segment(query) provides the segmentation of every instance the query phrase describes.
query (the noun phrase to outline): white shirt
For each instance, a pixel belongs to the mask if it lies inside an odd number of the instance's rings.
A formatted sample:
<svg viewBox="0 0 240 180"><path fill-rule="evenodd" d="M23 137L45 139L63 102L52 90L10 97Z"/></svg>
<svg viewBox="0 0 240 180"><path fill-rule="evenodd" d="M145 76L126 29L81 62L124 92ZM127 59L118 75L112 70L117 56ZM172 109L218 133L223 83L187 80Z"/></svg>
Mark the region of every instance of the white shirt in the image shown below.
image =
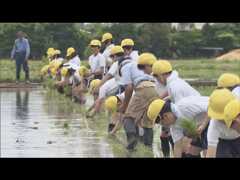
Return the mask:
<svg viewBox="0 0 240 180"><path fill-rule="evenodd" d="M81 78L79 74L78 70L76 70L72 77L73 85L75 85L81 82Z"/></svg>
<svg viewBox="0 0 240 180"><path fill-rule="evenodd" d="M208 145L211 146L216 147L218 143L219 139L219 138L228 140L235 139L239 137L240 137L240 134L236 131L233 129L227 127L223 121L215 120L212 119L210 122L208 130L207 138L208 140Z"/></svg>
<svg viewBox="0 0 240 180"><path fill-rule="evenodd" d="M232 92L239 100L240 98L240 86L238 86L232 90Z"/></svg>
<svg viewBox="0 0 240 180"><path fill-rule="evenodd" d="M185 119L194 120L198 122L202 120L203 116L207 113L209 97L203 96L190 96L183 98L175 104L171 104L171 108L174 114L176 115L177 119L175 124L171 126L171 132L173 139L174 143L175 142L179 140L184 137L183 130L180 124L181 124L181 121Z"/></svg>
<svg viewBox="0 0 240 180"><path fill-rule="evenodd" d="M155 88L159 96L163 94L163 93L167 91L166 85L165 87L163 84L161 84L156 78L155 80L155 84L156 84Z"/></svg>
<svg viewBox="0 0 240 180"><path fill-rule="evenodd" d="M142 71L138 69L137 64L137 63L133 61L124 65L121 69L121 79L120 84L124 86L129 84L133 84L133 85L135 89L139 82L144 81L154 81L154 80L153 76L146 74Z"/></svg>
<svg viewBox="0 0 240 180"><path fill-rule="evenodd" d="M121 79L120 75L119 77L118 68L118 62L114 62L111 66L108 72L106 73L114 77L115 81L119 84Z"/></svg>
<svg viewBox="0 0 240 180"><path fill-rule="evenodd" d="M101 69L99 68L104 68L104 73L105 71L106 62L104 56L100 53L96 54L98 55L94 55L94 54L89 57L89 64L92 72L94 73L95 71Z"/></svg>
<svg viewBox="0 0 240 180"><path fill-rule="evenodd" d="M107 81L100 87L99 92L99 97L100 99L105 98L109 96L114 95L118 92L119 87L118 84L114 78L111 79Z"/></svg>
<svg viewBox="0 0 240 180"><path fill-rule="evenodd" d="M183 79L179 78L178 73L175 71L173 71L171 75L167 78L167 85L166 85L168 93L173 103L175 103L179 101L181 99L188 96L200 96L200 93L192 87L185 81Z"/></svg>
<svg viewBox="0 0 240 180"><path fill-rule="evenodd" d="M134 50L135 51L132 51L130 55L129 55L133 61L137 62L139 57L138 51Z"/></svg>
<svg viewBox="0 0 240 180"><path fill-rule="evenodd" d="M112 63L112 59L110 57L110 52L111 48L115 45L114 44L110 44L109 46L105 48L104 52L102 53L105 59L106 65L110 66Z"/></svg>
<svg viewBox="0 0 240 180"><path fill-rule="evenodd" d="M71 63L76 65L79 66L80 66L81 61L80 60L79 56L78 55L76 56L71 59L70 59L68 63L70 63L71 65Z"/></svg>
<svg viewBox="0 0 240 180"><path fill-rule="evenodd" d="M125 97L125 93L123 91L123 93L116 95L121 101L122 102L123 102Z"/></svg>

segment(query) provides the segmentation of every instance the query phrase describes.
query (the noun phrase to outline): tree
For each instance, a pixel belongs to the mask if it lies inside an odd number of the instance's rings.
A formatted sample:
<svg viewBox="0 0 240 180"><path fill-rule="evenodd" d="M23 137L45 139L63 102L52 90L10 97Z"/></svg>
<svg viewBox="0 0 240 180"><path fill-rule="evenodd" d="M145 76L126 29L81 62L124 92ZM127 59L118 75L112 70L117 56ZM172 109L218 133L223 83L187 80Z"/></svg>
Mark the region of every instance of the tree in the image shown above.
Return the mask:
<svg viewBox="0 0 240 180"><path fill-rule="evenodd" d="M139 49L141 49L143 51L151 52L155 54L158 57L164 58L165 57L169 57L171 53L170 52L171 35L170 37L171 29L171 24L169 23L145 23L139 28L139 32L137 42L138 45L139 43Z"/></svg>

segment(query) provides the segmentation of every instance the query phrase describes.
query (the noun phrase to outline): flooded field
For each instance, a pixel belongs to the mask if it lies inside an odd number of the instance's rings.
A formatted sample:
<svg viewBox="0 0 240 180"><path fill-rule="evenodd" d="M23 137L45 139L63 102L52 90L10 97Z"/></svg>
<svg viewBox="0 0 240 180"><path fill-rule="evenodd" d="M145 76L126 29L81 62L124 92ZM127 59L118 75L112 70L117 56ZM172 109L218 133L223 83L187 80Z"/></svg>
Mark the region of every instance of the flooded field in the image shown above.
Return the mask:
<svg viewBox="0 0 240 180"><path fill-rule="evenodd" d="M46 97L46 92L41 89L31 90L17 90L3 89L0 91L1 105L1 157L113 157L111 148L107 142L102 138L97 136L95 132L88 128L85 118L81 118L81 114L71 113L71 111L67 112L59 112L55 103ZM60 104L58 100L58 106L65 107L64 101Z"/></svg>
<svg viewBox="0 0 240 180"><path fill-rule="evenodd" d="M116 136L109 136L107 132L108 116L104 113L92 119L87 119L84 114L86 109L77 104L71 102L71 100L53 90L53 91L44 90L43 88L25 89L20 89L12 88L10 89L0 89L0 98L1 102L0 106L1 124L1 157L161 157L159 141L159 127L155 128L155 133L153 151L145 147L143 144L139 143L138 146L137 151L129 154L125 149L126 141L123 129L118 132ZM91 106L92 99L88 96L87 106Z"/></svg>

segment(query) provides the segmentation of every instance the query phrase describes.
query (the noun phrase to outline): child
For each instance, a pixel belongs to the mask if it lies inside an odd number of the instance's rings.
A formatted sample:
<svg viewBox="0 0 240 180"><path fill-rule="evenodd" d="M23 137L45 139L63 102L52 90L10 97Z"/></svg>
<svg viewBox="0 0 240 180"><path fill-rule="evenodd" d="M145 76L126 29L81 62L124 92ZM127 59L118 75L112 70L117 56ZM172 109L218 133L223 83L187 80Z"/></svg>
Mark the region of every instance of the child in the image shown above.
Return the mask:
<svg viewBox="0 0 240 180"><path fill-rule="evenodd" d="M94 107L96 99L97 99L98 95L98 93L96 93L95 89L101 82L101 80L99 79L95 79L90 82L89 91L90 94L93 95L93 99L94 101L93 105L87 110L87 117L89 117L89 118L94 116L96 112L91 113Z"/></svg>
<svg viewBox="0 0 240 180"><path fill-rule="evenodd" d="M102 79L103 76L105 72L106 65L106 61L103 55L100 53L101 43L99 40L93 40L90 42L90 46L93 53L89 58L89 64L91 68L91 74L93 75L93 79Z"/></svg>
<svg viewBox="0 0 240 180"><path fill-rule="evenodd" d="M72 89L73 99L75 102L79 102L81 104L85 104L86 100L85 96L84 98L84 93L87 92L87 80L86 78L90 75L89 68L88 70L85 66L81 66L74 74L73 79L73 84Z"/></svg>
<svg viewBox="0 0 240 180"><path fill-rule="evenodd" d="M209 104L208 114L212 119L210 122L209 129L207 137L208 137L208 143L207 157L219 157L221 158L240 157L240 131L239 133L240 122L239 118L240 110L239 102L235 96L229 90L225 89L217 89L212 93L210 97Z"/></svg>
<svg viewBox="0 0 240 180"><path fill-rule="evenodd" d="M74 64L79 67L80 67L81 62L79 57L76 51L73 47L71 47L67 49L66 59L67 59L69 64Z"/></svg>
<svg viewBox="0 0 240 180"><path fill-rule="evenodd" d="M229 89L230 91L240 99L240 78L235 74L229 73L226 73L222 74L219 78L217 82L218 89L225 88Z"/></svg>
<svg viewBox="0 0 240 180"><path fill-rule="evenodd" d="M105 101L105 108L108 112L110 115L111 120L108 126L108 130L109 134L113 135L121 128L123 123L122 120L122 114L118 112L118 108L119 108L124 98L124 94L123 93L115 96L112 96L108 97Z"/></svg>
<svg viewBox="0 0 240 180"><path fill-rule="evenodd" d="M160 99L156 99L151 102L148 108L147 113L148 118L153 122L160 123L164 126L168 126L171 127L171 133L173 138L174 144L174 157L182 157L182 153L183 153L186 145L184 143L184 131L181 126L181 122L185 119L194 120L198 123L198 127L197 131L201 138L197 138L202 147L207 148L206 139L207 139L207 135L205 130L208 123L207 111L208 107L208 97L198 96L188 96L180 100L175 104L169 101L165 101ZM200 157L200 154L189 154L188 158L189 157ZM202 129L201 131L198 129Z"/></svg>

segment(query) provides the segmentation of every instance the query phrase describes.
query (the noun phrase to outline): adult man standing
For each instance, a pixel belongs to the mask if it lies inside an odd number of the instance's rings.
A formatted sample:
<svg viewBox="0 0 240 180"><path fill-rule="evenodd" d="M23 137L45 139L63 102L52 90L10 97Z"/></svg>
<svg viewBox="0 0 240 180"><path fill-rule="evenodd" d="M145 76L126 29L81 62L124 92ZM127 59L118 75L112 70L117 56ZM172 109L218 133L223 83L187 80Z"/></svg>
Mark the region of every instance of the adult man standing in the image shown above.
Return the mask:
<svg viewBox="0 0 240 180"><path fill-rule="evenodd" d="M29 82L29 73L28 60L30 53L30 48L28 40L24 37L24 33L22 31L18 31L20 32L17 32L17 38L15 41L11 54L11 59L15 59L16 63L16 83L18 83L20 79L21 66L23 66L23 70L25 71L25 80L28 84Z"/></svg>

